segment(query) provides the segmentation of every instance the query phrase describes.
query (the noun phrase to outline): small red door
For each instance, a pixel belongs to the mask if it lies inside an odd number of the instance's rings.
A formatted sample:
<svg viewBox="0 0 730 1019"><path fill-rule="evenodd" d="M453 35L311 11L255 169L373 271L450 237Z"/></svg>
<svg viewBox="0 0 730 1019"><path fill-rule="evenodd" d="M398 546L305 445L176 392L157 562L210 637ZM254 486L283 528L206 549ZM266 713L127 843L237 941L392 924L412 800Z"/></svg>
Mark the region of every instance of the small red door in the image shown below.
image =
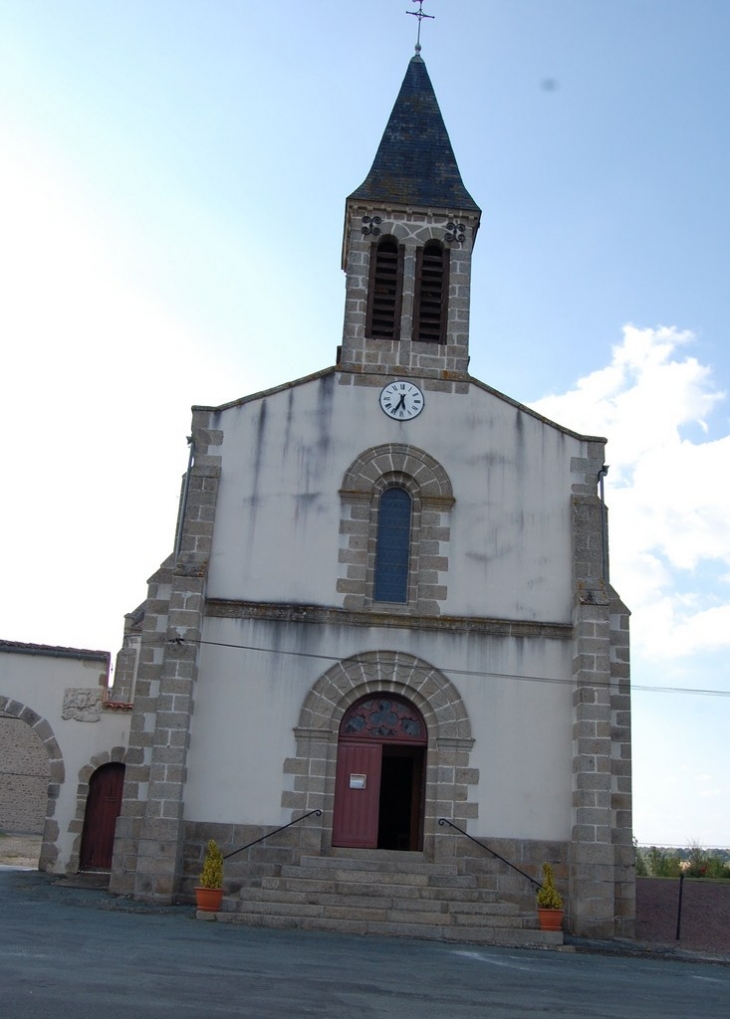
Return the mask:
<svg viewBox="0 0 730 1019"><path fill-rule="evenodd" d="M80 869L85 870L96 869L107 870L111 868L116 820L121 810L125 766L119 762L100 766L90 778L80 853Z"/></svg>
<svg viewBox="0 0 730 1019"><path fill-rule="evenodd" d="M377 744L340 741L338 753L332 845L343 847L377 848L382 752L382 746Z"/></svg>

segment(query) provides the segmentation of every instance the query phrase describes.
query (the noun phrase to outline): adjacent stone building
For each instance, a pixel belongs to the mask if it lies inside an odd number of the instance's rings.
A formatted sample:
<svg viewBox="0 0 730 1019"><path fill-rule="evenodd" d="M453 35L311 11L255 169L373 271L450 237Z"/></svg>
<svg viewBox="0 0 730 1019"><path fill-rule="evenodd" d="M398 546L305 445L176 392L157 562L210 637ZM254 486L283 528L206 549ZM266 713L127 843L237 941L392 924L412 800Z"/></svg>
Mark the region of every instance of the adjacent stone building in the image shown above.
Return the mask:
<svg viewBox="0 0 730 1019"><path fill-rule="evenodd" d="M117 824L111 891L163 902L191 898L205 840L215 836L229 857L224 910L249 922L516 943L536 941L533 883L544 860L553 862L572 931L586 935L632 934L633 910L628 612L607 581L607 527L598 485L604 469L604 440L562 428L468 374L471 259L482 213L464 186L424 63L418 53L411 61L370 173L346 203L343 263L347 285L343 335L334 367L218 407L193 408L191 464L184 483L174 551L151 578L147 599L128 619L113 698L133 703L122 813ZM235 850L295 821L249 849Z"/></svg>
<svg viewBox="0 0 730 1019"><path fill-rule="evenodd" d="M0 640L0 832L42 836L39 868L60 873L110 868L115 824L121 804L121 792L132 704L113 702L108 689L110 656L108 652Z"/></svg>

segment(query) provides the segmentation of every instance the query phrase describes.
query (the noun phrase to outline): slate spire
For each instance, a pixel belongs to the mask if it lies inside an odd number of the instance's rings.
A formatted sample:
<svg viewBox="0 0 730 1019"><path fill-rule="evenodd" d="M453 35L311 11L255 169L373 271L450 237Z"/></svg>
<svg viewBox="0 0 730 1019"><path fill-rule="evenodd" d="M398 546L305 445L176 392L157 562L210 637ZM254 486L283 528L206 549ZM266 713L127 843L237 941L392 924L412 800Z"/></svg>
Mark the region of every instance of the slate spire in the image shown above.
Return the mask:
<svg viewBox="0 0 730 1019"><path fill-rule="evenodd" d="M424 61L417 53L411 60L370 171L363 184L350 195L350 199L381 204L396 204L480 212L478 207L464 186L437 100Z"/></svg>

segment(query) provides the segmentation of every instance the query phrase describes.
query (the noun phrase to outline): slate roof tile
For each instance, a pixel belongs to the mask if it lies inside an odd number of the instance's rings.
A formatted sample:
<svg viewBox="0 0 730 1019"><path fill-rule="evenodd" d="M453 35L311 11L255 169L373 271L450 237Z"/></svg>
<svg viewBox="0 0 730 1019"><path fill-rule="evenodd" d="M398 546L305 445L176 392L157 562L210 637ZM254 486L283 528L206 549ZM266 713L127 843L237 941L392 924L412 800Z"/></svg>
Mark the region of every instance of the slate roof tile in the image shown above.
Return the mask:
<svg viewBox="0 0 730 1019"><path fill-rule="evenodd" d="M464 186L448 135L424 61L417 53L411 60L370 171L363 184L350 195L350 199L379 203L393 203L481 212Z"/></svg>

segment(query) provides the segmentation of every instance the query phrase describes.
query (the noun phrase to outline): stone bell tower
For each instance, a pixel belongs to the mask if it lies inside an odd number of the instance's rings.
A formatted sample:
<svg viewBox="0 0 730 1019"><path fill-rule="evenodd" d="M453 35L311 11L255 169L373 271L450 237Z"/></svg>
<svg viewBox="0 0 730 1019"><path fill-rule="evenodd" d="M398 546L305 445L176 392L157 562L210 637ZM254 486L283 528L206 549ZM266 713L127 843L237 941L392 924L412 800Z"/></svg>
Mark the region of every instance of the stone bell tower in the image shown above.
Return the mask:
<svg viewBox="0 0 730 1019"><path fill-rule="evenodd" d="M468 358L471 254L482 213L463 184L454 154L424 61L417 52L411 60L370 171L364 183L347 198L343 248L343 268L347 274L344 331L337 366L344 370L450 379L467 377Z"/></svg>

